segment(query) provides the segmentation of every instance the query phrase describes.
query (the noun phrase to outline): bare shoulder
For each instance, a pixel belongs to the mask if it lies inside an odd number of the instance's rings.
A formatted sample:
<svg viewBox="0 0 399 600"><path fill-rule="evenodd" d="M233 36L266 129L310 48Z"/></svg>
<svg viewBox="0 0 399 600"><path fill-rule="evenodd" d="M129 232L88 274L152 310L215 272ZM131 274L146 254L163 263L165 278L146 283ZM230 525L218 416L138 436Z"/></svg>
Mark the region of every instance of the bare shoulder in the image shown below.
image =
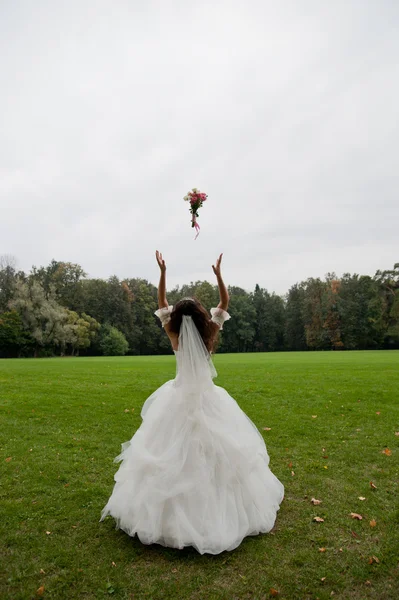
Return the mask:
<svg viewBox="0 0 399 600"><path fill-rule="evenodd" d="M164 329L170 339L173 350L178 350L178 334L172 331L169 323L165 323Z"/></svg>
<svg viewBox="0 0 399 600"><path fill-rule="evenodd" d="M220 330L220 325L217 323L213 321L211 321L211 327L214 338L216 338Z"/></svg>

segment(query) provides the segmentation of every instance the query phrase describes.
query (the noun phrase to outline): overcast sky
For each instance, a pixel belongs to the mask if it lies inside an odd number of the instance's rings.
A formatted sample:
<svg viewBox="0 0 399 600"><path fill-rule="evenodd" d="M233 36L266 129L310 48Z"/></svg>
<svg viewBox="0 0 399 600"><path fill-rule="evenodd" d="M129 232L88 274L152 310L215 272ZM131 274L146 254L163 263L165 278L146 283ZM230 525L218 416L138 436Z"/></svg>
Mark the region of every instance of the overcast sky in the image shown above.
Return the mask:
<svg viewBox="0 0 399 600"><path fill-rule="evenodd" d="M161 249L167 261L168 287L201 279L213 280L211 264L223 251L225 282L251 290L256 283L282 295L295 282L332 271L371 274L399 262L399 2L395 0L252 0L171 1L131 0L0 0L0 254L14 255L21 270L47 264L53 259L80 263L91 277L142 277L157 284L158 271L153 252ZM195 242L185 195L195 185L210 196L200 212L201 234Z"/></svg>

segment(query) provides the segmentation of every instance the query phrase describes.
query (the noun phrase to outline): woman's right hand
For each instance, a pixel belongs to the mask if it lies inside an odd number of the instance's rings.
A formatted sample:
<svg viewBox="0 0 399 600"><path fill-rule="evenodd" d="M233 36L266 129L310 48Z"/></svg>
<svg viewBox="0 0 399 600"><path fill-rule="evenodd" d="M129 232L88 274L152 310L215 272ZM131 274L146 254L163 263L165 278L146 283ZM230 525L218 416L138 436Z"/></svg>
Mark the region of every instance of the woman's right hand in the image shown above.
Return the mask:
<svg viewBox="0 0 399 600"><path fill-rule="evenodd" d="M161 254L157 249L156 252L156 259L162 273L166 271L166 266L165 261L162 256L162 252Z"/></svg>
<svg viewBox="0 0 399 600"><path fill-rule="evenodd" d="M221 253L216 262L216 266L212 265L212 268L214 272L217 277L221 277L221 264L223 253Z"/></svg>

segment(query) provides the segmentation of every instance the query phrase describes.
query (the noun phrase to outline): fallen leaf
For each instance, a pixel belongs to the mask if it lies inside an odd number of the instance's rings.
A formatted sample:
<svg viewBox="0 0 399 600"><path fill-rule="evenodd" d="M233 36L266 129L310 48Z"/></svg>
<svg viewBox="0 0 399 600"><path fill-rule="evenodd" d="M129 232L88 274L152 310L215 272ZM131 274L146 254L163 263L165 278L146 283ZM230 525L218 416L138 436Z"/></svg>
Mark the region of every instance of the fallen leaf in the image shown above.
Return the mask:
<svg viewBox="0 0 399 600"><path fill-rule="evenodd" d="M372 556L371 558L370 556L368 563L370 564L377 563L381 562L379 560L376 556Z"/></svg>
<svg viewBox="0 0 399 600"><path fill-rule="evenodd" d="M36 591L36 594L40 596L42 596L44 592L45 588L44 586L40 586Z"/></svg>
<svg viewBox="0 0 399 600"><path fill-rule="evenodd" d="M376 414L379 415L380 415L380 411L377 411Z"/></svg>
<svg viewBox="0 0 399 600"><path fill-rule="evenodd" d="M326 552L326 548L322 547L323 548L319 548L319 552L323 553Z"/></svg>
<svg viewBox="0 0 399 600"><path fill-rule="evenodd" d="M263 430L268 431L272 430L271 429L270 427L264 427Z"/></svg>
<svg viewBox="0 0 399 600"><path fill-rule="evenodd" d="M111 564L113 567L116 567L116 564L113 560Z"/></svg>
<svg viewBox="0 0 399 600"><path fill-rule="evenodd" d="M275 597L279 594L278 590L274 589L275 588L270 588L270 595L274 597Z"/></svg>
<svg viewBox="0 0 399 600"><path fill-rule="evenodd" d="M65 487L69 487L70 485L71 484L67 483L63 486Z"/></svg>
<svg viewBox="0 0 399 600"><path fill-rule="evenodd" d="M373 518L370 522L370 526L373 527L375 527L377 523L376 522Z"/></svg>
<svg viewBox="0 0 399 600"><path fill-rule="evenodd" d="M7 462L10 462L12 459L12 457L8 457L4 460Z"/></svg>
<svg viewBox="0 0 399 600"><path fill-rule="evenodd" d="M351 533L352 537L356 538L360 537L353 531L351 531Z"/></svg>
<svg viewBox="0 0 399 600"><path fill-rule="evenodd" d="M323 455L322 458L324 459L328 459L328 455Z"/></svg>
<svg viewBox="0 0 399 600"><path fill-rule="evenodd" d="M45 572L41 567L40 572L40 574L45 574Z"/></svg>
<svg viewBox="0 0 399 600"><path fill-rule="evenodd" d="M46 534L49 535L52 533L50 531L46 531Z"/></svg>
<svg viewBox="0 0 399 600"><path fill-rule="evenodd" d="M293 476L295 476L295 473L292 469L291 474Z"/></svg>
<svg viewBox="0 0 399 600"><path fill-rule="evenodd" d="M292 468L293 464L292 462L289 462L288 467L291 468Z"/></svg>
<svg viewBox="0 0 399 600"><path fill-rule="evenodd" d="M343 552L343 549L341 548L340 547L339 552Z"/></svg>
<svg viewBox="0 0 399 600"><path fill-rule="evenodd" d="M377 486L371 481L370 480L370 485L372 489L377 489Z"/></svg>
<svg viewBox="0 0 399 600"><path fill-rule="evenodd" d="M315 517L314 516L313 521L320 522L324 522L324 519L320 517Z"/></svg>
<svg viewBox="0 0 399 600"><path fill-rule="evenodd" d="M395 434L395 436L399 436L399 431L396 431Z"/></svg>
<svg viewBox="0 0 399 600"><path fill-rule="evenodd" d="M325 469L328 469L328 466L326 465L325 464L323 468Z"/></svg>
<svg viewBox="0 0 399 600"><path fill-rule="evenodd" d="M314 498L312 498L311 501L313 505L318 505L322 503L322 501Z"/></svg>
<svg viewBox="0 0 399 600"><path fill-rule="evenodd" d="M321 580L323 583L326 579L326 577L322 577Z"/></svg>
<svg viewBox="0 0 399 600"><path fill-rule="evenodd" d="M371 583L368 579L365 583L367 585L371 585Z"/></svg>
<svg viewBox="0 0 399 600"><path fill-rule="evenodd" d="M77 528L77 526L73 525L72 524L72 528Z"/></svg>
<svg viewBox="0 0 399 600"><path fill-rule="evenodd" d="M357 498L362 501L366 500L366 498L361 496Z"/></svg>
<svg viewBox="0 0 399 600"><path fill-rule="evenodd" d="M124 409L125 414L126 413L130 412L130 409Z"/></svg>
<svg viewBox="0 0 399 600"><path fill-rule="evenodd" d="M363 517L359 514L351 512L350 515L353 519L362 520Z"/></svg>
<svg viewBox="0 0 399 600"><path fill-rule="evenodd" d="M172 568L172 573L176 573L177 571L177 570L175 567L173 570Z"/></svg>
<svg viewBox="0 0 399 600"><path fill-rule="evenodd" d="M317 415L312 415L313 420L314 419L317 418Z"/></svg>
<svg viewBox="0 0 399 600"><path fill-rule="evenodd" d="M384 454L388 456L391 456L392 455L392 451L388 448L386 448L381 452Z"/></svg>

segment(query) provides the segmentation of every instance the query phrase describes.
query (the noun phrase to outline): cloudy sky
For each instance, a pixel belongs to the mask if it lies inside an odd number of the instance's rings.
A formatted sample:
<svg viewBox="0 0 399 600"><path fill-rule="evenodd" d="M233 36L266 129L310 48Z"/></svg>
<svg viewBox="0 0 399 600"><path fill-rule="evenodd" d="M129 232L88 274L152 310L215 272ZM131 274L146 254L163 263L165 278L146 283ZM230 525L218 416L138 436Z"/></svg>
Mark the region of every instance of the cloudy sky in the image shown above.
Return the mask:
<svg viewBox="0 0 399 600"><path fill-rule="evenodd" d="M269 290L284 294L293 283L332 271L371 274L399 262L399 2L395 0L247 0L169 0L37 0L0 0L0 254L14 254L21 269L48 264L52 258L80 263L91 277L142 277L156 283L159 275L153 252L160 248L167 261L168 286L213 278L211 266L219 252L224 252L225 281L251 290L257 282ZM201 234L195 242L184 194L195 185L210 196L200 213Z"/></svg>

